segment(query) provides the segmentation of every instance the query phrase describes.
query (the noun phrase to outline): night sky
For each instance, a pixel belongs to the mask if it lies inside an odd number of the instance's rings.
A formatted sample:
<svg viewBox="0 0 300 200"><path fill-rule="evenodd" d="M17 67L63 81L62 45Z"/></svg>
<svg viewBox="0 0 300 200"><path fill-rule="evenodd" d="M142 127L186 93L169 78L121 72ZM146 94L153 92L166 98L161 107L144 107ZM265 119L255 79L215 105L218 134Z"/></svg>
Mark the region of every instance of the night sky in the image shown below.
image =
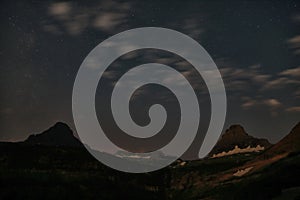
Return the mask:
<svg viewBox="0 0 300 200"><path fill-rule="evenodd" d="M274 143L286 135L293 125L300 121L300 1L223 1L140 1L80 1L76 2L58 1L2 1L0 8L0 20L1 34L0 47L0 141L17 141L25 139L28 135L43 131L58 121L66 122L75 131L72 115L72 89L76 74L83 60L94 47L107 38L122 31L134 28L152 26L173 29L188 35L200 43L209 53L219 68L223 77L228 97L228 108L227 117L224 129L233 124L242 124L250 135L267 138Z"/></svg>

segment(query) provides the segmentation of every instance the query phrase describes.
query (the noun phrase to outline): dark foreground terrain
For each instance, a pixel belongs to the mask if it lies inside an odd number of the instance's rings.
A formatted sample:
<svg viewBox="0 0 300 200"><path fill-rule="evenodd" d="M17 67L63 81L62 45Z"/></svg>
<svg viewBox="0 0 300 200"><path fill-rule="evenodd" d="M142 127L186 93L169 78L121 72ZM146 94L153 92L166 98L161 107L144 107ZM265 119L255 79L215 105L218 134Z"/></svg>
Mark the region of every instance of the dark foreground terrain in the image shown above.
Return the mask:
<svg viewBox="0 0 300 200"><path fill-rule="evenodd" d="M51 146L45 144L23 143L0 143L0 199L300 199L300 124L298 124L289 134L278 143L260 152L238 154L216 158L208 158L196 161L178 161L170 166L156 172L141 174L131 174L115 171L103 165L93 158L82 146Z"/></svg>

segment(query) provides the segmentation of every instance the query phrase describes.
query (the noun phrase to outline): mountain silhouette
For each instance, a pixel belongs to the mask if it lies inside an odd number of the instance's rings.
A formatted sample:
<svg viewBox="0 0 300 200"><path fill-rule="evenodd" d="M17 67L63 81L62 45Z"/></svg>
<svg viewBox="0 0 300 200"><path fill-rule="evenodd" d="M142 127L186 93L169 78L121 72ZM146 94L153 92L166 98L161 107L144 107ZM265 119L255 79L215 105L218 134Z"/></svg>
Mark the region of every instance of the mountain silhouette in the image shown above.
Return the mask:
<svg viewBox="0 0 300 200"><path fill-rule="evenodd" d="M234 151L238 152L241 149L243 149L248 148L250 152L251 150L255 151L256 146L257 147L261 149L265 149L270 147L271 145L267 139L259 139L249 135L241 125L231 125L225 132L221 137L215 146L209 154L209 156L211 156L222 153L225 155L225 152Z"/></svg>
<svg viewBox="0 0 300 200"><path fill-rule="evenodd" d="M73 135L73 132L67 124L61 122L57 122L54 126L51 127L47 130L41 133L37 134L30 135L24 142L26 144L34 145L55 146L62 146L77 147L81 147L83 146L81 142Z"/></svg>
<svg viewBox="0 0 300 200"><path fill-rule="evenodd" d="M89 148L72 148L76 146L83 146L66 124L59 122L42 133L29 136L26 141L13 143L0 143L0 165L1 169L0 184L1 188L0 199L39 199L47 197L51 199L61 199L62 192L64 199L122 199L141 199L144 195L146 199L172 199L275 199L293 190L297 198L300 197L299 181L300 171L300 122L293 128L290 133L276 144L272 146L267 140L255 138L247 134L243 127L239 125L233 125L222 135L214 150L228 152L236 148L248 150L258 145L267 149L259 153L242 154L190 161L178 161L167 167L152 173L134 174L119 172L106 166L94 158L89 152L91 152L102 160L124 165L124 158L127 162L124 169L142 168L147 169L155 164L147 154L143 158L121 151L111 154L94 150ZM153 158L157 159L166 158L164 154L157 152ZM278 198L282 199L292 199L290 198Z"/></svg>
<svg viewBox="0 0 300 200"><path fill-rule="evenodd" d="M54 126L51 127L47 130L41 133L37 134L31 135L22 143L28 146L36 146L59 147L68 149L71 147L75 147L79 150L86 153L87 157L90 157L90 154L86 150L86 148L96 156L107 163L110 162L116 163L123 166L128 168L132 168L137 167L138 169L142 167L146 169L149 167L149 163L137 162L140 160L136 159L128 160L128 162L124 163L123 160L125 158L119 157L109 153L103 152L90 148L88 145L84 146L73 134L73 132L67 124L61 122L57 122Z"/></svg>

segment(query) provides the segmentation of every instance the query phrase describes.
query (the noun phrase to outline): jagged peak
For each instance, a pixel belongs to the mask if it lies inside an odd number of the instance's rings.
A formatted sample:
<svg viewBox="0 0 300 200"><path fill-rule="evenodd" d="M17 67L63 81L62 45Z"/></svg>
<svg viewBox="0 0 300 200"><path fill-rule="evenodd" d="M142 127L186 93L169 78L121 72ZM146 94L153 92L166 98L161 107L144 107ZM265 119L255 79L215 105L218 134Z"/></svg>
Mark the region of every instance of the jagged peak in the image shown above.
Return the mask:
<svg viewBox="0 0 300 200"><path fill-rule="evenodd" d="M52 128L59 129L67 129L71 130L71 129L66 123L58 121L59 122L57 122L52 126L48 129L54 129Z"/></svg>
<svg viewBox="0 0 300 200"><path fill-rule="evenodd" d="M239 136L237 135L244 136L248 136L248 135L245 130L243 126L239 124L233 124L235 125L231 125L225 132L222 136L222 137L231 136L229 135L235 136Z"/></svg>

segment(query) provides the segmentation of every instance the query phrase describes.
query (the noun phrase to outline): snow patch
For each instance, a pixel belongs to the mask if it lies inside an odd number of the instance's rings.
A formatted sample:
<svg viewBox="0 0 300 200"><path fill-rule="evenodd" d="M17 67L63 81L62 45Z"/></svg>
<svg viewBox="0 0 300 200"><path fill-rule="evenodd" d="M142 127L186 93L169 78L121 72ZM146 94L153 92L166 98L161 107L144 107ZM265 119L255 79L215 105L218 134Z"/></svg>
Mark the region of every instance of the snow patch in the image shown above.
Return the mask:
<svg viewBox="0 0 300 200"><path fill-rule="evenodd" d="M129 156L125 155L115 155L118 157L122 158L126 158L141 159L150 159L150 156L146 156L132 155L127 155Z"/></svg>
<svg viewBox="0 0 300 200"><path fill-rule="evenodd" d="M244 175L250 171L253 167L247 167L249 168L238 170L235 174L234 172L233 176L240 177Z"/></svg>
<svg viewBox="0 0 300 200"><path fill-rule="evenodd" d="M214 154L213 154L212 158L214 158L226 156L232 155L240 153L244 153L255 152L263 151L265 148L263 146L257 145L256 147L252 147L248 146L247 148L240 148L236 145L234 149L233 150L229 150L228 152L223 151L222 153Z"/></svg>

